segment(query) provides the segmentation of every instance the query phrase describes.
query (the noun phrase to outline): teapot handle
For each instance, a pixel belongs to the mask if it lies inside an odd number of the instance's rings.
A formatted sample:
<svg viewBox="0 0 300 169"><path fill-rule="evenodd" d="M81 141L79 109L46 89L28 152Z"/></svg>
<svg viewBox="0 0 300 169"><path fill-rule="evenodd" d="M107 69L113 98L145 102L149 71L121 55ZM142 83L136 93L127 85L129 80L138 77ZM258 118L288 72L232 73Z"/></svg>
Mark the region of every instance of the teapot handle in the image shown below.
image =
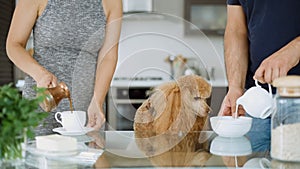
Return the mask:
<svg viewBox="0 0 300 169"><path fill-rule="evenodd" d="M269 93L270 96L273 97L271 84L268 83Z"/></svg>
<svg viewBox="0 0 300 169"><path fill-rule="evenodd" d="M273 97L271 84L268 83L269 93L270 96ZM258 83L258 81L259 80L255 79L255 84L257 87L261 87Z"/></svg>

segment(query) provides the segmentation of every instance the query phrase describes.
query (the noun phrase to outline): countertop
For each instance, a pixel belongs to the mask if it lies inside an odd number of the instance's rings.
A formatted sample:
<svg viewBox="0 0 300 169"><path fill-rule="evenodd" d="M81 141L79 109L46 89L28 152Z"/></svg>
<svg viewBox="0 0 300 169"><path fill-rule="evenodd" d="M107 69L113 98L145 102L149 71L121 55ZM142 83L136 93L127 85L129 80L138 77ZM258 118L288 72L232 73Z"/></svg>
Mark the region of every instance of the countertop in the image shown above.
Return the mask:
<svg viewBox="0 0 300 169"><path fill-rule="evenodd" d="M53 156L46 156L42 154L27 152L25 161L24 168L65 168L69 169L90 168L164 168L168 167L183 168L274 168L284 168L288 167L295 168L300 168L300 163L286 163L274 160L270 156L268 150L259 151L252 149L252 144L246 136L235 138L227 138L218 136L212 131L207 131L183 133L184 132L165 134L149 137L152 134L147 132L139 133L132 131L114 131L96 132L94 131L82 136L72 136L77 138L80 144L86 148L81 148L77 155L71 155L67 156L58 154Z"/></svg>
<svg viewBox="0 0 300 169"><path fill-rule="evenodd" d="M160 80L150 81L152 80L146 81L140 81L122 80L113 80L111 84L111 87L145 87L154 87L159 85L163 83L169 82L171 80ZM227 87L228 85L227 81L224 79L218 79L214 80L210 80L209 83L214 87Z"/></svg>

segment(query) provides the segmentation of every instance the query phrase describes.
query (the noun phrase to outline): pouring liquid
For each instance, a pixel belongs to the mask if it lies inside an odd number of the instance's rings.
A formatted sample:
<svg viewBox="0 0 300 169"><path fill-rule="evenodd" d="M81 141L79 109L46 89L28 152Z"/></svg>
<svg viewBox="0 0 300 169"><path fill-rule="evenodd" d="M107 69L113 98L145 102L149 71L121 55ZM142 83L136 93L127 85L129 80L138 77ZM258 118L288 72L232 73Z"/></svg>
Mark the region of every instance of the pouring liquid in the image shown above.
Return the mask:
<svg viewBox="0 0 300 169"><path fill-rule="evenodd" d="M70 95L68 98L70 106L70 110L72 114L74 110L72 100Z"/></svg>
<svg viewBox="0 0 300 169"><path fill-rule="evenodd" d="M240 104L239 98L238 100L237 98L235 112L234 113L234 117L235 119L238 118L238 108Z"/></svg>
<svg viewBox="0 0 300 169"><path fill-rule="evenodd" d="M238 108L239 104L236 104L236 108L234 114L234 118L237 119L238 117Z"/></svg>

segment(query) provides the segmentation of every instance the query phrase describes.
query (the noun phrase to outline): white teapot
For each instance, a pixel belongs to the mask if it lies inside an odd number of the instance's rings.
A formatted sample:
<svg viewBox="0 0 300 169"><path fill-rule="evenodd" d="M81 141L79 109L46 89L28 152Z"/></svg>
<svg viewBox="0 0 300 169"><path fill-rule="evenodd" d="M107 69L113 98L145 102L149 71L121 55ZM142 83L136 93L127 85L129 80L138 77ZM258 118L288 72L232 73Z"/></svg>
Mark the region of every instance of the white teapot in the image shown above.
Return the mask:
<svg viewBox="0 0 300 169"><path fill-rule="evenodd" d="M245 92L241 97L237 99L236 103L237 107L238 105L242 105L247 114L251 115L253 117L264 119L270 116L273 111L274 111L275 105L275 101L273 98L271 86L272 85L268 84L269 90L269 92L264 89L259 85L257 80L255 80L255 82L256 86L252 87Z"/></svg>

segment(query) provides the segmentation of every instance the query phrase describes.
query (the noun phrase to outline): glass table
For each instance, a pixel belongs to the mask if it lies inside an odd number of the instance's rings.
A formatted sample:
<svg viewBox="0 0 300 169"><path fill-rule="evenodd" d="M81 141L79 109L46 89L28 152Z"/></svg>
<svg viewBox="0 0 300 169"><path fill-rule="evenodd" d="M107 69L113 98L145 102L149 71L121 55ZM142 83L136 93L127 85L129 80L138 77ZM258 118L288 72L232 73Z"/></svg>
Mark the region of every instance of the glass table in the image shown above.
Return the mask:
<svg viewBox="0 0 300 169"><path fill-rule="evenodd" d="M34 148L34 141L28 145L24 164L24 168L41 168L46 169L50 168L61 169L100 168L192 168L281 168L300 168L300 164L296 163L287 163L274 160L270 157L269 149L256 151L252 147L253 143L245 136L236 138L227 138L218 136L212 131L207 131L183 133L184 132L175 133L171 133L156 135L152 132L116 131L95 132L94 131L81 136L71 136L77 138L78 142L78 152L74 154L68 154L68 152L57 154L59 153L40 152Z"/></svg>

